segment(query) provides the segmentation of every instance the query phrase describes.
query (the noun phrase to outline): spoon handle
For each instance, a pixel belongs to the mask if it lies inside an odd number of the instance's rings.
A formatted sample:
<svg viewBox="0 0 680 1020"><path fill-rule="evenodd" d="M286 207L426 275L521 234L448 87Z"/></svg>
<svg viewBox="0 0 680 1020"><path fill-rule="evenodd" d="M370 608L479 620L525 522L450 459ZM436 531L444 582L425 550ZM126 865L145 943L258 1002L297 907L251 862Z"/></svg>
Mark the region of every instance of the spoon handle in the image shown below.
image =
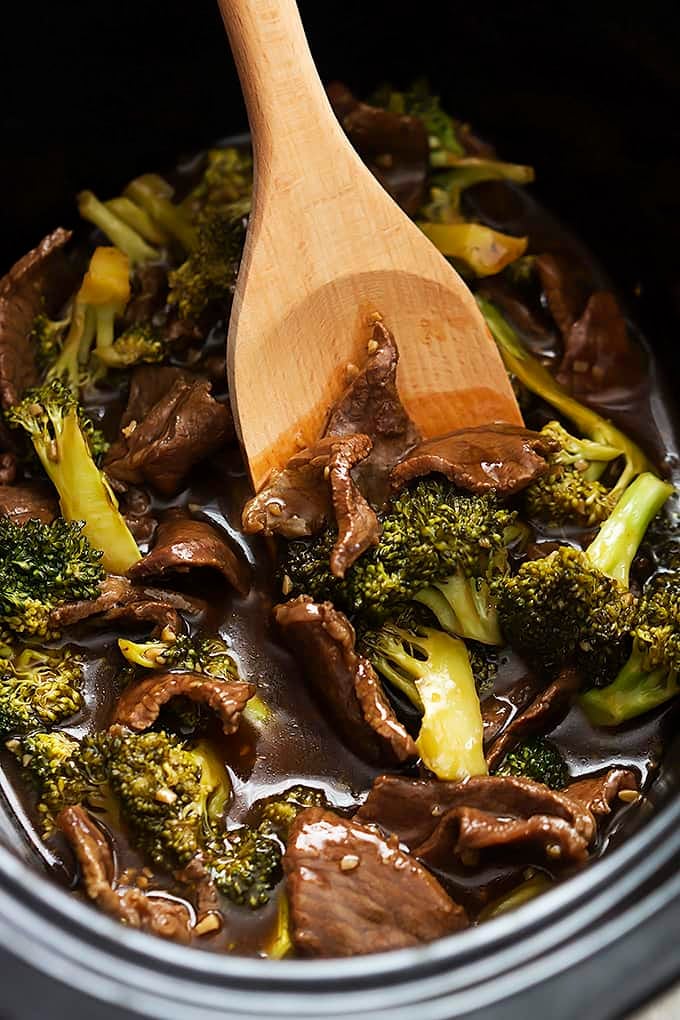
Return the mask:
<svg viewBox="0 0 680 1020"><path fill-rule="evenodd" d="M270 169L273 163L287 167L299 165L300 152L324 139L327 146L330 138L344 144L344 138L329 103L310 51L295 0L218 0L246 103L256 162L266 163Z"/></svg>

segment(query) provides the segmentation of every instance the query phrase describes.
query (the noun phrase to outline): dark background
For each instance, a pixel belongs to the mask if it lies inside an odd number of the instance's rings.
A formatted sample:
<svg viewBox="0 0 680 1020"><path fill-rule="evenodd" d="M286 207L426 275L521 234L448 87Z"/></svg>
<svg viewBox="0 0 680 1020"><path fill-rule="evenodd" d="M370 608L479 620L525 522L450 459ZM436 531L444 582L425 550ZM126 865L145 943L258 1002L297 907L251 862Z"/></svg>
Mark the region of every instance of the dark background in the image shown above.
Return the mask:
<svg viewBox="0 0 680 1020"><path fill-rule="evenodd" d="M301 9L322 78L341 77L363 92L387 78L403 84L426 72L451 109L496 141L502 157L536 165L536 192L585 236L627 295L642 285L641 316L656 342L673 341L680 322L680 112L680 5L670 3L592 4L421 2L408 5L372 0L301 0ZM39 2L5 5L0 83L0 178L3 190L0 271L57 224L75 221L70 196L87 185L108 198L131 174L166 166L174 156L246 127L245 113L216 5L210 0L120 0L116 3Z"/></svg>

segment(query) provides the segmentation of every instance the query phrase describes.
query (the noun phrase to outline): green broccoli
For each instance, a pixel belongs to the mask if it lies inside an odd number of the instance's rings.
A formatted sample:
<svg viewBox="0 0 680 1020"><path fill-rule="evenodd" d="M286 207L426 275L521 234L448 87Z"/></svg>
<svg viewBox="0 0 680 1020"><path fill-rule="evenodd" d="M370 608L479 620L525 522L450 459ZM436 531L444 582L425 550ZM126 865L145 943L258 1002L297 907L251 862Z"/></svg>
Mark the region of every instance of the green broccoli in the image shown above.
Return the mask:
<svg viewBox="0 0 680 1020"><path fill-rule="evenodd" d="M97 598L105 573L102 564L102 552L92 547L85 534L81 522L68 522L60 518L49 524L32 519L20 526L7 517L0 517L0 619L3 626L21 635L31 635L43 638L57 636L49 618L55 608L66 602Z"/></svg>
<svg viewBox="0 0 680 1020"><path fill-rule="evenodd" d="M250 152L232 147L210 150L207 155L207 164L200 181L181 204L195 224L206 214L232 207L234 203L243 203L244 213L249 211L249 202L252 189L253 166Z"/></svg>
<svg viewBox="0 0 680 1020"><path fill-rule="evenodd" d="M461 780L469 776L487 774L487 768L483 748L483 726L478 695L465 643L445 633L425 626L409 632L387 622L380 630L365 634L363 641L373 666L391 683L407 696L423 716L416 744L424 764L441 780Z"/></svg>
<svg viewBox="0 0 680 1020"><path fill-rule="evenodd" d="M500 765L495 771L496 775L517 776L524 777L534 781L543 783L552 789L559 790L564 788L569 780L569 774L565 760L557 748L547 740L537 736L522 743L507 754Z"/></svg>
<svg viewBox="0 0 680 1020"><path fill-rule="evenodd" d="M592 689L581 695L580 703L591 721L598 726L615 726L634 718L666 702L680 692L680 585L677 579L660 575L652 584L640 601L635 625L632 630L633 645L629 657L613 681L606 686Z"/></svg>
<svg viewBox="0 0 680 1020"><path fill-rule="evenodd" d="M498 309L487 299L477 296L478 305L497 344L507 370L528 390L548 403L573 423L582 435L596 442L620 451L624 466L611 490L613 498L617 498L637 475L651 470L651 466L641 449L614 425L570 396L556 381L545 367L524 347L516 333Z"/></svg>
<svg viewBox="0 0 680 1020"><path fill-rule="evenodd" d="M43 311L34 318L30 334L30 339L34 346L38 365L42 370L46 370L58 357L61 351L65 333L70 324L71 314L60 320L53 320Z"/></svg>
<svg viewBox="0 0 680 1020"><path fill-rule="evenodd" d="M503 162L495 159L472 157L457 157L446 165L451 168L434 176L430 192L430 202L422 209L422 214L427 221L442 224L456 223L462 220L461 206L462 194L465 189L479 183L494 180L506 180L520 184L529 183L534 180L533 167Z"/></svg>
<svg viewBox="0 0 680 1020"><path fill-rule="evenodd" d="M651 473L643 473L632 482L585 552L563 546L546 557L524 563L515 576L504 575L493 584L501 629L510 644L534 664L549 669L558 668L575 655L586 674L594 678L594 671L606 670L609 652L618 652L632 625L635 613L635 600L628 590L628 577L630 566L649 524L673 490Z"/></svg>
<svg viewBox="0 0 680 1020"><path fill-rule="evenodd" d="M5 413L8 421L12 427L22 427L29 435L42 466L58 492L63 516L68 521L84 521L83 534L95 548L102 550L104 567L113 573L124 574L141 555L135 541L118 509L117 501L104 475L94 463L87 436L82 427L77 403L68 389L56 379L49 384L27 391L22 401Z"/></svg>
<svg viewBox="0 0 680 1020"><path fill-rule="evenodd" d="M148 214L153 222L165 233L178 242L184 251L191 252L196 248L198 237L190 218L181 206L174 204L172 200L174 192L170 184L157 174L146 174L132 180L124 190L124 195Z"/></svg>
<svg viewBox="0 0 680 1020"><path fill-rule="evenodd" d="M161 332L149 322L143 322L129 326L115 338L107 348L96 351L97 355L107 366L125 368L142 363L154 363L162 361L166 354L166 347Z"/></svg>
<svg viewBox="0 0 680 1020"><path fill-rule="evenodd" d="M573 437L557 421L552 421L541 430L543 435L558 442L560 446L555 453L549 454L550 471L531 484L524 492L524 503L529 516L542 519L554 526L578 523L588 526L601 523L608 517L616 503L618 496L599 480L608 466L623 454L621 449L592 440Z"/></svg>
<svg viewBox="0 0 680 1020"><path fill-rule="evenodd" d="M410 115L422 120L427 131L430 145L432 166L444 165L451 156L459 158L465 155L465 151L457 136L457 128L455 120L441 108L440 98L430 92L427 80L419 79L406 91L397 91L388 86L381 87L371 98L372 103L398 115Z"/></svg>
<svg viewBox="0 0 680 1020"><path fill-rule="evenodd" d="M282 874L281 861L290 827L299 811L311 806L327 806L323 791L296 786L277 797L264 802L259 813L260 819L256 825L237 828L229 831L209 844L206 853L209 869L219 890L236 904L256 909L267 903Z"/></svg>
<svg viewBox="0 0 680 1020"><path fill-rule="evenodd" d="M224 302L231 298L234 290L246 233L246 222L244 218L247 207L240 203L232 207L205 214L199 220L197 229L198 241L186 261L177 269L169 274L170 291L168 301L177 306L181 317L188 320L198 319L212 302Z"/></svg>
<svg viewBox="0 0 680 1020"><path fill-rule="evenodd" d="M3 660L0 666L0 737L6 737L12 734L22 734L59 723L73 715L81 708L83 701L79 688L82 675L82 661L68 648L58 650L40 649L26 647L10 660Z"/></svg>
<svg viewBox="0 0 680 1020"><path fill-rule="evenodd" d="M500 506L492 496L472 496L459 494L451 483L436 476L419 481L396 496L380 517L382 532L380 543L365 553L348 571L343 580L332 577L329 566L329 554L336 536L330 527L311 540L296 540L288 543L284 553L283 572L289 594L308 594L319 600L326 598L352 613L364 613L376 623L384 619L398 606L417 596L435 612L445 614L448 624L455 612L457 625L472 639L497 641L493 613L486 601L486 584L490 576L504 567L507 541L515 534L516 514ZM423 594L425 587L450 580L450 588L440 598L433 593Z"/></svg>
<svg viewBox="0 0 680 1020"><path fill-rule="evenodd" d="M79 214L85 219L92 223L102 231L121 253L127 256L132 266L142 265L160 259L160 251L148 243L136 225L131 225L129 216L125 218L121 217L120 211L109 207L109 203L103 203L90 191L83 191L77 196Z"/></svg>

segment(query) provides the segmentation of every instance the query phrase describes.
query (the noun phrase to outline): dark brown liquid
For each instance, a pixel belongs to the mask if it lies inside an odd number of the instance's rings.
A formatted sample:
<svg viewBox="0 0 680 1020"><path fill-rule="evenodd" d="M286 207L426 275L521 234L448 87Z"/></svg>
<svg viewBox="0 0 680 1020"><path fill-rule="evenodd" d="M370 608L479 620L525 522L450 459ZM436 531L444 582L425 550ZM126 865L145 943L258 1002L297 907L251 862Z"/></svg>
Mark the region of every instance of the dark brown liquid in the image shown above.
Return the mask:
<svg viewBox="0 0 680 1020"><path fill-rule="evenodd" d="M247 538L240 531L241 508L251 492L239 454L233 450L200 467L190 485L172 505L187 505L196 516L207 518L225 530L240 547L253 570L253 589L245 600L233 594L209 574L192 581L190 591L205 600L206 608L199 628L219 632L229 640L244 676L256 683L259 694L272 711L272 720L258 731L245 723L235 736L219 740L234 788L228 815L229 826L245 821L252 803L298 782L323 788L332 804L347 809L360 803L376 773L344 747L308 691L299 668L272 633L270 609L281 597L275 586L271 553L264 540ZM673 708L660 709L617 731L596 730L576 707L550 736L565 755L573 777L615 764L635 768L647 788L661 760L663 723ZM579 243L526 195L504 188L479 188L469 195L480 216L495 227L531 235L533 251L573 251L587 264L594 286L607 286L605 275ZM610 412L622 429L639 440L657 463L673 473L678 463L676 438L672 426L672 411L658 385L654 362L651 358L649 385L619 394ZM86 707L66 730L77 736L106 727L118 693L116 674L121 665L114 634L83 634L68 637L87 646L88 663L85 682ZM260 911L237 908L224 901L225 926L221 934L197 940L202 947L251 954L261 953L275 925L276 897ZM5 784L15 801L18 819L28 838L60 882L73 886L77 878L72 857L59 836L44 846L36 830L32 798L23 788L14 759L4 754ZM474 915L479 908L522 879L523 867L520 861L516 867L459 868L445 878L448 888ZM644 803L620 808L600 836L597 853L624 836L645 809ZM526 669L513 653L502 653L494 693L502 699L504 690ZM122 833L111 833L120 869L143 864ZM108 427L114 430L122 402L113 393L103 416ZM224 341L224 329L217 327L211 340L217 350ZM183 890L166 882L165 889L179 896ZM538 538L561 537L545 532Z"/></svg>

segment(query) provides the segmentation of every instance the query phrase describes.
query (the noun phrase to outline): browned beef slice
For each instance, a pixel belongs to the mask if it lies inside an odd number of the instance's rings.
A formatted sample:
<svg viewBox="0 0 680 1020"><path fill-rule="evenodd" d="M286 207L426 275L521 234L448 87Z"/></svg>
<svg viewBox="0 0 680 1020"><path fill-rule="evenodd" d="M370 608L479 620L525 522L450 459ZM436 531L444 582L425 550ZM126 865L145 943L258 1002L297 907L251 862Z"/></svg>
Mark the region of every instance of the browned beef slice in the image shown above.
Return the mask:
<svg viewBox="0 0 680 1020"><path fill-rule="evenodd" d="M210 395L211 386L207 380L188 381L184 378L176 378L169 389L147 410L139 400L139 407L144 413L125 422L121 437L108 451L105 461L105 471L114 481L136 485L149 484L163 495L169 496L178 492L190 470L197 464L218 449L234 432L229 410ZM129 417L131 400L124 418Z"/></svg>
<svg viewBox="0 0 680 1020"><path fill-rule="evenodd" d="M194 520L179 510L170 510L158 527L153 550L131 567L127 575L134 580L142 580L174 573L184 573L197 568L208 568L218 571L240 594L248 594L249 582L247 569L218 529L206 521Z"/></svg>
<svg viewBox="0 0 680 1020"><path fill-rule="evenodd" d="M149 544L154 537L158 522L152 510L151 500L146 490L135 487L128 487L121 496L120 508L126 523L138 545Z"/></svg>
<svg viewBox="0 0 680 1020"><path fill-rule="evenodd" d="M347 569L370 546L376 544L379 538L379 527L377 517L354 483L350 473L353 467L367 456L371 448L371 441L366 435L355 434L342 437L329 435L292 457L282 471L275 474L259 493L246 503L242 516L245 533L279 534L289 539L315 534L328 521L335 519L338 529L338 536L330 558L331 571L335 576L343 577Z"/></svg>
<svg viewBox="0 0 680 1020"><path fill-rule="evenodd" d="M485 747L491 745L510 719L528 707L541 691L543 681L538 677L530 673L522 676L499 696L492 694L482 700L481 707L484 730L484 741Z"/></svg>
<svg viewBox="0 0 680 1020"><path fill-rule="evenodd" d="M507 753L518 743L537 733L544 733L558 725L567 713L581 685L581 677L573 667L566 667L548 687L541 691L529 705L513 718L507 727L495 740L486 754L488 766L492 771L500 764Z"/></svg>
<svg viewBox="0 0 680 1020"><path fill-rule="evenodd" d="M146 730L156 721L163 705L176 697L183 697L205 705L215 712L220 719L224 733L229 735L235 732L240 722L241 714L248 701L255 693L255 686L247 682L223 680L192 672L154 672L152 675L125 689L116 706L114 721L136 731Z"/></svg>
<svg viewBox="0 0 680 1020"><path fill-rule="evenodd" d="M419 441L420 435L402 405L396 386L396 374L399 357L394 338L381 322L375 322L366 364L349 386L345 394L331 411L325 434L346 435L363 432L372 439L373 447L366 459L354 469L353 474L363 494L375 505L381 505L389 495L389 471L411 446Z"/></svg>
<svg viewBox="0 0 680 1020"><path fill-rule="evenodd" d="M367 165L383 186L409 215L415 216L425 200L429 160L429 141L423 122L415 117L396 114L358 101L344 85L335 81L328 86L328 94L337 116L354 147Z"/></svg>
<svg viewBox="0 0 680 1020"><path fill-rule="evenodd" d="M546 301L551 314L563 337L566 338L572 326L582 313L585 307L591 288L580 266L574 260L562 255L546 253L536 257L535 266Z"/></svg>
<svg viewBox="0 0 680 1020"><path fill-rule="evenodd" d="M8 450L0 454L0 486L9 486L13 484L15 480L17 472L17 464L16 455L12 452ZM0 447L2 444L2 428L0 428Z"/></svg>
<svg viewBox="0 0 680 1020"><path fill-rule="evenodd" d="M564 795L587 810L598 820L610 813L619 794L624 791L631 791L635 793L639 792L639 783L637 777L631 770L620 767L613 767L598 775L588 775L572 783L563 791Z"/></svg>
<svg viewBox="0 0 680 1020"><path fill-rule="evenodd" d="M167 272L161 265L148 265L137 268L133 281L133 294L125 310L125 320L129 325L150 321L154 314L164 308L168 287Z"/></svg>
<svg viewBox="0 0 680 1020"><path fill-rule="evenodd" d="M350 956L422 944L467 926L465 911L448 896L433 876L399 847L396 838L385 839L369 828L320 808L310 808L298 815L290 835L284 860L290 906L293 943L306 956L329 957Z"/></svg>
<svg viewBox="0 0 680 1020"><path fill-rule="evenodd" d="M549 466L545 456L557 445L540 434L515 425L493 424L452 432L445 436L425 441L414 448L396 465L391 474L392 490L398 490L411 480L434 472L443 474L461 489L479 494L493 491L504 497L514 495L547 471Z"/></svg>
<svg viewBox="0 0 680 1020"><path fill-rule="evenodd" d="M540 305L538 296L521 292L507 280L500 275L484 279L479 292L497 305L519 333L523 342L536 357L545 362L551 363L561 356L563 346L561 334L548 312Z"/></svg>
<svg viewBox="0 0 680 1020"><path fill-rule="evenodd" d="M188 909L178 902L162 897L153 897L134 887L116 887L113 858L108 842L98 827L81 806L66 807L57 818L57 825L66 836L76 855L87 895L102 909L128 926L183 943L190 942L191 920Z"/></svg>
<svg viewBox="0 0 680 1020"><path fill-rule="evenodd" d="M153 623L159 630L167 626L177 632L181 631L183 622L179 612L197 615L203 607L197 601L172 592L134 586L126 578L110 575L102 582L101 593L96 599L71 602L56 608L49 618L53 626L60 629L97 616L97 623L119 623L123 625L136 626L146 623Z"/></svg>
<svg viewBox="0 0 680 1020"><path fill-rule="evenodd" d="M590 298L582 315L571 327L565 338L565 350L556 379L576 397L583 400L608 391L634 387L639 383L644 370L644 354L629 338L627 326L616 299L612 293L603 291L594 293Z"/></svg>
<svg viewBox="0 0 680 1020"><path fill-rule="evenodd" d="M38 376L33 349L29 341L29 335L36 315L44 309L49 312L56 312L68 295L65 276L58 255L71 236L71 232L59 227L42 240L39 245L18 261L0 281L0 403L5 409L18 401L27 387L37 383Z"/></svg>
<svg viewBox="0 0 680 1020"><path fill-rule="evenodd" d="M378 824L387 831L394 834L415 853L428 842L447 812L453 809L468 808L505 818L529 818L535 815L556 817L566 822L589 843L595 830L593 818L587 809L564 794L552 790L543 784L520 777L508 776L477 776L458 782L430 780L415 780L393 775L383 775L376 778L366 800L355 816L361 821Z"/></svg>
<svg viewBox="0 0 680 1020"><path fill-rule="evenodd" d="M165 397L176 381L190 383L196 381L197 377L179 367L163 365L142 365L133 369L130 384L127 405L121 417L121 426L126 427L133 422L139 423L144 420L154 406Z"/></svg>
<svg viewBox="0 0 680 1020"><path fill-rule="evenodd" d="M285 643L292 651L317 695L333 716L341 738L357 755L370 762L401 762L417 757L417 752L413 740L395 716L370 663L355 651L355 633L347 618L329 603L315 604L305 595L274 608L274 616Z"/></svg>
<svg viewBox="0 0 680 1020"><path fill-rule="evenodd" d="M31 519L36 519L46 523L53 521L58 514L58 506L52 487L39 481L30 481L18 485L0 486L0 514L8 516L17 523L22 524Z"/></svg>

